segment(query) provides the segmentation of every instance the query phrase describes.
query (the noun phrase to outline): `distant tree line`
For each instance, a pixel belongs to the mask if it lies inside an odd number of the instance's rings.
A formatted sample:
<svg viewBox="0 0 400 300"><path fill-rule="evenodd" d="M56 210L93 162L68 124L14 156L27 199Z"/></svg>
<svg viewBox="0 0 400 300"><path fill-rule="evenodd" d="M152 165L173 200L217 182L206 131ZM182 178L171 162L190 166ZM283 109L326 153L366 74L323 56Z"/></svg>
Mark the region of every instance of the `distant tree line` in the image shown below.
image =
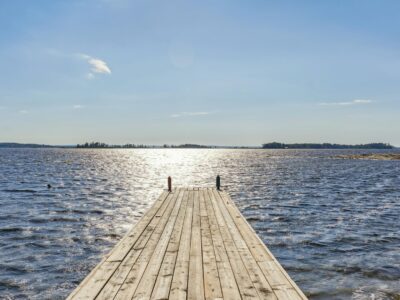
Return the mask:
<svg viewBox="0 0 400 300"><path fill-rule="evenodd" d="M150 148L153 146L149 146L141 144L135 145L137 144L132 144L116 145L109 145L105 143L99 142L87 142L83 144L77 144L76 148Z"/></svg>
<svg viewBox="0 0 400 300"><path fill-rule="evenodd" d="M172 145L165 144L162 146L152 146L140 144L135 144L113 145L109 145L105 143L99 142L87 142L83 144L77 144L76 148L217 148L213 146L198 145L196 144L192 144Z"/></svg>
<svg viewBox="0 0 400 300"><path fill-rule="evenodd" d="M19 143L0 143L0 148L49 148L54 147L54 146L42 144L31 144L23 143L25 144Z"/></svg>
<svg viewBox="0 0 400 300"><path fill-rule="evenodd" d="M215 148L214 146L210 146L194 144L189 144L173 145L169 145L165 144L164 143L163 148Z"/></svg>
<svg viewBox="0 0 400 300"><path fill-rule="evenodd" d="M373 143L353 145L336 144L326 143L299 143L289 144L274 142L270 143L266 143L262 145L262 149L392 149L395 147L387 143Z"/></svg>

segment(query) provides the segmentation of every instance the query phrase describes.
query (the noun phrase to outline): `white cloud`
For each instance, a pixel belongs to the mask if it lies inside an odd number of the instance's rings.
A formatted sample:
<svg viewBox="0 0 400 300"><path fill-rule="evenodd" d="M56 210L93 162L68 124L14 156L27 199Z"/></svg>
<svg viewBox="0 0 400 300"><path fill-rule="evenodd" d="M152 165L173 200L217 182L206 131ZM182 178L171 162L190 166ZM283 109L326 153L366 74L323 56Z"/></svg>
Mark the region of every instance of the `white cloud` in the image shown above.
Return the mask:
<svg viewBox="0 0 400 300"><path fill-rule="evenodd" d="M27 114L30 112L27 110L20 110L19 113L22 114Z"/></svg>
<svg viewBox="0 0 400 300"><path fill-rule="evenodd" d="M73 109L81 109L85 107L83 105L75 104L77 105L73 105Z"/></svg>
<svg viewBox="0 0 400 300"><path fill-rule="evenodd" d="M324 106L345 106L358 105L362 105L369 104L373 102L372 100L364 99L355 99L351 101L337 102L329 102L319 103L319 105Z"/></svg>
<svg viewBox="0 0 400 300"><path fill-rule="evenodd" d="M197 116L208 115L212 113L213 112L180 112L182 113L173 114L169 117L175 118L189 116Z"/></svg>
<svg viewBox="0 0 400 300"><path fill-rule="evenodd" d="M92 67L92 69L91 70L96 73L100 73L111 74L111 71L105 62L99 59L92 58L88 60L88 62Z"/></svg>
<svg viewBox="0 0 400 300"><path fill-rule="evenodd" d="M91 55L83 54L78 54L78 57L85 60L91 67L91 72L86 75L87 80L88 79L93 79L94 77L94 73L103 74L111 74L111 70L108 66L106 62L100 59L89 56Z"/></svg>

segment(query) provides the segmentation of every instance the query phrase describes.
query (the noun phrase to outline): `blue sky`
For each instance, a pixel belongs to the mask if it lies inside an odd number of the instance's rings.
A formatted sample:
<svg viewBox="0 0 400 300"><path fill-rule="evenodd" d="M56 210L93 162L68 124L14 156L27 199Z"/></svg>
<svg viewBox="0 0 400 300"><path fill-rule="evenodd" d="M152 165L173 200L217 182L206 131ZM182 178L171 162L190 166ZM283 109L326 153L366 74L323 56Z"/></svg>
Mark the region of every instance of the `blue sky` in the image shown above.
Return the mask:
<svg viewBox="0 0 400 300"><path fill-rule="evenodd" d="M58 144L72 144L95 140L111 143L194 143L224 145L258 145L269 141L360 143L380 141L400 145L400 1L199 1L107 0L29 1L0 1L0 134L0 141L32 142Z"/></svg>

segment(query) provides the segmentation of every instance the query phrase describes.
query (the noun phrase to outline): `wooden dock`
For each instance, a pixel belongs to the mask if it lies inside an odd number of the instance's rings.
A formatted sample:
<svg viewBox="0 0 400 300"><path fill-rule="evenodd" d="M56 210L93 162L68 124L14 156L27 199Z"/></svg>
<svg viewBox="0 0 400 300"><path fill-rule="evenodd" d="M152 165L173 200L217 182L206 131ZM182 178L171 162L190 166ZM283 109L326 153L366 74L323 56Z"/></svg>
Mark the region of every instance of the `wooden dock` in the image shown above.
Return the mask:
<svg viewBox="0 0 400 300"><path fill-rule="evenodd" d="M227 193L213 188L178 188L169 192L165 191L135 226L93 270L70 295L67 299L280 299L307 299L246 221L232 201Z"/></svg>

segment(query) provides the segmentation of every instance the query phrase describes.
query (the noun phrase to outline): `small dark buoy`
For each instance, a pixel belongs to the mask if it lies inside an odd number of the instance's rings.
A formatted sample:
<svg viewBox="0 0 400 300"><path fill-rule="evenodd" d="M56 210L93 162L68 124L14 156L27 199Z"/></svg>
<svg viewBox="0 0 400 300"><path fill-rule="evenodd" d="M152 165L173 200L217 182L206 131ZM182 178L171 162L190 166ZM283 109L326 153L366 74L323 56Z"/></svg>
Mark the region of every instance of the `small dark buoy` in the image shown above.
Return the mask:
<svg viewBox="0 0 400 300"><path fill-rule="evenodd" d="M47 184L47 188L50 189L52 186L49 184Z"/></svg>

